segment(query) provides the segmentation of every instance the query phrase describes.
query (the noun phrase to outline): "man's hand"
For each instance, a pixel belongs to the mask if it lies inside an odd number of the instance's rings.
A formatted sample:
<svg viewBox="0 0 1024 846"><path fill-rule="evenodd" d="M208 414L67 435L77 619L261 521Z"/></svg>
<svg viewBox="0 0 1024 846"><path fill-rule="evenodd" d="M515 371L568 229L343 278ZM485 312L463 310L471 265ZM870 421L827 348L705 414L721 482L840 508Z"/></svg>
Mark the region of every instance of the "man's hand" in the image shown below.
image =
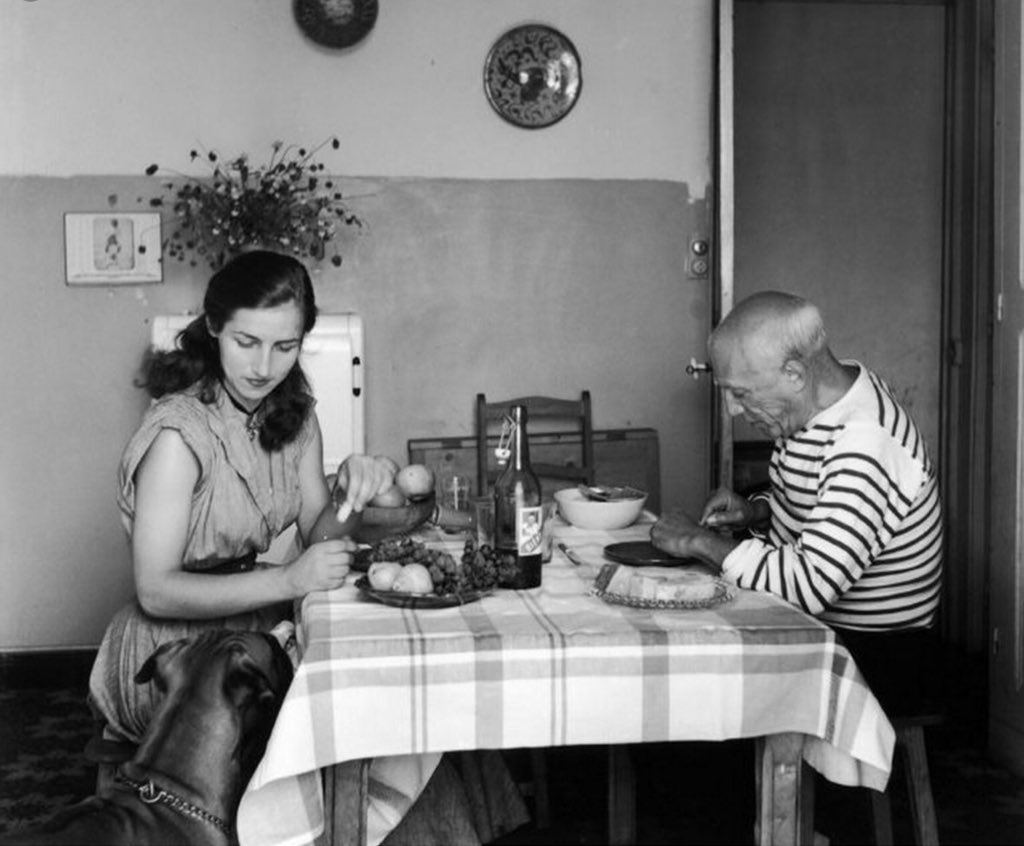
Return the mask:
<svg viewBox="0 0 1024 846"><path fill-rule="evenodd" d="M727 488L722 487L713 492L704 507L701 519L701 525L716 529L738 530L764 528L771 521L771 505L765 497L745 498Z"/></svg>
<svg viewBox="0 0 1024 846"><path fill-rule="evenodd" d="M723 561L730 551L737 545L736 541L720 537L717 533L702 526L681 511L667 513L660 518L651 530L651 541L654 546L674 556L695 558L719 570Z"/></svg>
<svg viewBox="0 0 1024 846"><path fill-rule="evenodd" d="M663 515L652 528L651 533L652 544L663 551L679 557L697 557L696 548L700 535L711 534L681 511L675 511Z"/></svg>
<svg viewBox="0 0 1024 846"><path fill-rule="evenodd" d="M720 487L712 493L704 507L700 521L700 525L714 528L745 529L754 523L758 516L752 503L728 488Z"/></svg>

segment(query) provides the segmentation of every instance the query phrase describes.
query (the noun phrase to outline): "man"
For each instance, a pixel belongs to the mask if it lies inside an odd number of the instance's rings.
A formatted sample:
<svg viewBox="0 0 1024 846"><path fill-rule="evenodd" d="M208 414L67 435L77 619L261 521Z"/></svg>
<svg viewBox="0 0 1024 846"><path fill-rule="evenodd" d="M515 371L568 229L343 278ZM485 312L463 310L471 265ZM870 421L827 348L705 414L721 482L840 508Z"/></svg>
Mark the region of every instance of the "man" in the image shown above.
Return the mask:
<svg viewBox="0 0 1024 846"><path fill-rule="evenodd" d="M797 296L765 291L740 302L710 335L709 352L716 383L723 389L730 415L739 414L774 441L769 471L771 490L747 499L726 488L715 491L705 505L699 523L680 513L664 516L651 531L652 543L668 553L698 558L739 586L774 593L835 627L885 708L891 712L910 708L921 688L917 674L928 655L941 592L943 531L936 475L918 428L881 379L857 362L836 360L829 348L819 309ZM718 532L723 530L749 530L743 539Z"/></svg>

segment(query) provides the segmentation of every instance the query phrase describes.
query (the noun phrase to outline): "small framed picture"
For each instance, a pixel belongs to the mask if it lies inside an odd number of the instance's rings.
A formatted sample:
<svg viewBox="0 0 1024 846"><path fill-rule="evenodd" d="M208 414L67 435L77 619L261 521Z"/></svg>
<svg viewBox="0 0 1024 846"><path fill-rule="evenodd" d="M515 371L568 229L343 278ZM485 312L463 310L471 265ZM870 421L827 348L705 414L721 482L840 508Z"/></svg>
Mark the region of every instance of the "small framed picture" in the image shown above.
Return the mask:
<svg viewBox="0 0 1024 846"><path fill-rule="evenodd" d="M64 214L66 267L66 280L68 285L106 285L151 283L162 282L160 213L111 213L68 213Z"/></svg>

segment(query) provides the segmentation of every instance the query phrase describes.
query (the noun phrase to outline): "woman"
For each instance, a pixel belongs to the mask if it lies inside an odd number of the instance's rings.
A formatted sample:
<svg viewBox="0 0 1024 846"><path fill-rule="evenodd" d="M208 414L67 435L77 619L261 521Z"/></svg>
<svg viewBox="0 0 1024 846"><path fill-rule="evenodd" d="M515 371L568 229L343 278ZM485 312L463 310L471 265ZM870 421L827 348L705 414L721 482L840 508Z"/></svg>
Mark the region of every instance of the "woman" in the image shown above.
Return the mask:
<svg viewBox="0 0 1024 846"><path fill-rule="evenodd" d="M253 250L234 259L210 279L201 314L181 333L179 350L148 355L139 384L155 399L125 450L119 470L119 505L130 536L137 600L117 613L106 631L90 680L90 700L106 723L106 737L139 742L155 705L152 685L135 685L133 675L158 645L209 628L270 629L291 613L291 601L309 592L340 587L349 570L355 545L336 521L322 467L322 439L309 386L298 361L304 339L315 323L317 310L310 278L299 260L271 252ZM393 484L393 467L385 460L353 455L339 467L339 483L347 492L346 504L356 511ZM254 562L281 530L295 521L306 548L294 561L282 566L260 566Z"/></svg>
<svg viewBox="0 0 1024 846"><path fill-rule="evenodd" d="M122 455L119 503L130 536L137 600L117 613L105 633L90 679L90 700L106 724L105 737L138 743L150 721L158 692L134 682L135 673L158 645L211 628L270 629L291 614L291 601L311 591L339 588L348 573L355 547L336 518L322 467L322 440L310 390L298 361L303 340L315 323L316 309L310 278L298 260L271 252L253 251L237 257L210 279L201 315L182 332L179 351L150 354L144 363L141 384L155 400ZM526 821L524 806L501 759L494 752L463 756L464 766L474 767L471 782L465 785L449 763L439 767L440 755L396 756L375 761L366 816L366 843L378 844L403 820L389 843L444 843L485 841ZM394 484L390 460L352 455L338 469L338 483L346 492L345 510L359 512L368 501ZM296 521L305 551L287 565L262 567L254 562L283 528ZM412 804L429 783L428 802Z"/></svg>

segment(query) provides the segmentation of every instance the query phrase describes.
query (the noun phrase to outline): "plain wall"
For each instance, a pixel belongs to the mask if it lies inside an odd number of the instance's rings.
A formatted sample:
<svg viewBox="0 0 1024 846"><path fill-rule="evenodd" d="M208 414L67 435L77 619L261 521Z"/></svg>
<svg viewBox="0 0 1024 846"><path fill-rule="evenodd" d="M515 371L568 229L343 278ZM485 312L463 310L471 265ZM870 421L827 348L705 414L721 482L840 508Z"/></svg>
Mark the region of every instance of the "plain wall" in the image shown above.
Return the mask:
<svg viewBox="0 0 1024 846"><path fill-rule="evenodd" d="M662 502L696 509L707 490L707 389L681 373L690 355L701 357L709 312L709 283L685 277L686 238L710 231L712 0L608 2L601 0L483 3L473 0L388 0L371 35L351 50L329 52L304 39L281 0L48 0L0 5L0 109L5 116L0 162L0 238L5 260L0 431L0 650L95 645L113 611L133 594L127 543L114 503L116 461L145 404L131 382L154 315L197 309L207 273L168 262L161 285L69 287L64 284L62 214L69 211L142 210L158 185L140 175L150 162L187 171L187 150L199 144L260 159L275 139L311 145L332 134L342 141L336 172L371 227L345 243L345 265L320 271L315 282L323 311L360 311L367 323L367 448L404 460L407 439L470 433L474 393L593 391L597 427L651 426L662 436ZM483 57L500 32L531 18L554 25L571 37L582 56L584 92L569 117L545 131L518 130L494 115L482 91Z"/></svg>
<svg viewBox="0 0 1024 846"><path fill-rule="evenodd" d="M187 172L189 150L199 144L225 152L248 151L257 158L276 139L312 144L336 134L342 142L340 161L346 175L506 178L655 178L688 182L695 197L703 197L710 177L709 126L713 31L712 0L630 0L518 0L509 3L472 0L389 0L382 2L376 26L361 42L345 50L326 49L306 39L293 20L290 0L51 0L23 2L0 4L0 104L5 142L0 143L0 173L57 175L140 174L152 162ZM560 28L572 41L581 57L583 91L570 117L543 131L517 130L496 116L483 93L483 63L490 46L505 30L530 20Z"/></svg>

